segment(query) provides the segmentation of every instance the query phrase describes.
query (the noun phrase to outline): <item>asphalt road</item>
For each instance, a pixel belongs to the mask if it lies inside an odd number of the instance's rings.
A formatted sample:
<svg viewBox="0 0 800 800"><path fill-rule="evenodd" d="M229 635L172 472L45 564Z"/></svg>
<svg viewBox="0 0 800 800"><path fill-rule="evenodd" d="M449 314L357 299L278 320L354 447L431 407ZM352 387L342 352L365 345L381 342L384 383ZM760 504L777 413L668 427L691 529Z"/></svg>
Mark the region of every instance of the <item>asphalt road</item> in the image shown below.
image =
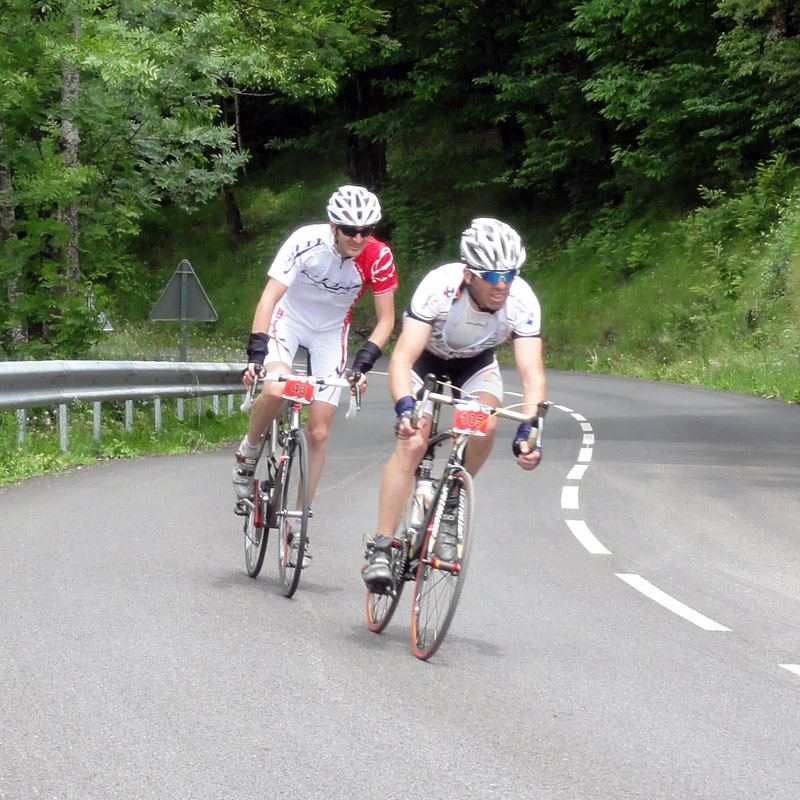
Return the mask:
<svg viewBox="0 0 800 800"><path fill-rule="evenodd" d="M429 664L414 659L409 648L410 591L386 632L378 637L366 629L360 568L362 535L373 528L380 470L393 444L384 378L376 375L358 420L338 420L311 527L315 558L292 601L279 595L273 542L262 574L255 582L244 573L240 520L232 515L231 447L221 452L114 462L0 489L0 797L4 800L125 798L530 798L534 800L796 800L800 795L800 410L795 406L704 389L573 373L550 373L545 462L533 473L522 473L510 459L510 423L477 482L478 530L461 604L449 636Z"/></svg>

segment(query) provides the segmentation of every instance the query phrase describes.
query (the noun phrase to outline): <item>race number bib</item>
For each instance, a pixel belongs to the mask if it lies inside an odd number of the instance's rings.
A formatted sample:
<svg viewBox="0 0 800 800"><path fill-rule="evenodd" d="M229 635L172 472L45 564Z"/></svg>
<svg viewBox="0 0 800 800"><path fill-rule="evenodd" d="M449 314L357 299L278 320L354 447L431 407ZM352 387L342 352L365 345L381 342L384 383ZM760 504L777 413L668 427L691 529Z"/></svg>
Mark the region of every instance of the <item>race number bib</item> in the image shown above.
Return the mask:
<svg viewBox="0 0 800 800"><path fill-rule="evenodd" d="M454 432L481 436L486 435L489 414L484 411L476 404L472 403L458 406L454 413L454 421L453 428Z"/></svg>
<svg viewBox="0 0 800 800"><path fill-rule="evenodd" d="M282 393L283 398L304 404L309 404L313 401L314 389L313 385L302 379L291 378L285 381Z"/></svg>

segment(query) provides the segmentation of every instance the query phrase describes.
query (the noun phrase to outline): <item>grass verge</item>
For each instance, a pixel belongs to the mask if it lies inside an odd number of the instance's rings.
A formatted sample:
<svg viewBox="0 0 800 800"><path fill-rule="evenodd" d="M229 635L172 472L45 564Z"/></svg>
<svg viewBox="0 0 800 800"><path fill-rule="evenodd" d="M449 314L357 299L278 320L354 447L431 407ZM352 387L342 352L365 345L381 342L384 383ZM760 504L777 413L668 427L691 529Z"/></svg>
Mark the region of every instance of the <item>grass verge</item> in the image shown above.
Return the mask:
<svg viewBox="0 0 800 800"><path fill-rule="evenodd" d="M18 420L13 412L0 413L0 486L19 482L32 476L56 473L75 466L100 463L112 459L157 454L167 454L216 449L219 444L239 439L246 427L246 417L235 404L233 414L229 416L226 398L220 398L220 413L211 411L211 398L203 398L203 411L198 415L195 400L185 400L184 420L178 419L175 400L162 400L162 430L155 432L153 403L146 401L134 403L132 430L126 430L123 403L104 403L102 407L102 424L100 441L94 441L92 408L91 404L75 403L69 407L68 452L61 451L57 416L54 408L30 409L26 410L27 428L24 443L18 444Z"/></svg>

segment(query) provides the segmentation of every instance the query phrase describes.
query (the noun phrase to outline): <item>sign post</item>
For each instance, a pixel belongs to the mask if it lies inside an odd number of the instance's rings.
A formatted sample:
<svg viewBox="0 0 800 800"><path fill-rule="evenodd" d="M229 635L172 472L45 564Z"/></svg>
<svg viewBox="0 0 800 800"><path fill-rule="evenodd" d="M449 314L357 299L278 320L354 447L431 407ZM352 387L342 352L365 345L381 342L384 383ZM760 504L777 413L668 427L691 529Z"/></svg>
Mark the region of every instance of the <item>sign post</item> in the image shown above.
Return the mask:
<svg viewBox="0 0 800 800"><path fill-rule="evenodd" d="M217 320L218 316L190 263L187 259L183 259L178 266L149 315L151 321L180 321L179 352L179 361L186 361L187 339L186 320L212 322Z"/></svg>

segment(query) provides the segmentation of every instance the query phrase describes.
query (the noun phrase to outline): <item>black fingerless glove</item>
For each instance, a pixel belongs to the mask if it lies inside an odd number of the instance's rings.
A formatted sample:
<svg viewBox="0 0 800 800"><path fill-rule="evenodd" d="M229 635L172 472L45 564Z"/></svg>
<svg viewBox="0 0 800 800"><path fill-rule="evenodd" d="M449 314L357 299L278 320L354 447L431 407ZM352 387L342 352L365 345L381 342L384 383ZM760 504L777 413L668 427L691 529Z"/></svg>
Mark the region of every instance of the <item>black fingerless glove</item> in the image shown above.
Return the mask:
<svg viewBox="0 0 800 800"><path fill-rule="evenodd" d="M381 349L371 341L367 341L355 354L351 369L354 372L358 372L365 374L370 371L381 354Z"/></svg>
<svg viewBox="0 0 800 800"><path fill-rule="evenodd" d="M267 334L263 333L251 333L248 342L246 351L247 355L248 363L252 363L263 366L267 352L267 347L269 338Z"/></svg>

